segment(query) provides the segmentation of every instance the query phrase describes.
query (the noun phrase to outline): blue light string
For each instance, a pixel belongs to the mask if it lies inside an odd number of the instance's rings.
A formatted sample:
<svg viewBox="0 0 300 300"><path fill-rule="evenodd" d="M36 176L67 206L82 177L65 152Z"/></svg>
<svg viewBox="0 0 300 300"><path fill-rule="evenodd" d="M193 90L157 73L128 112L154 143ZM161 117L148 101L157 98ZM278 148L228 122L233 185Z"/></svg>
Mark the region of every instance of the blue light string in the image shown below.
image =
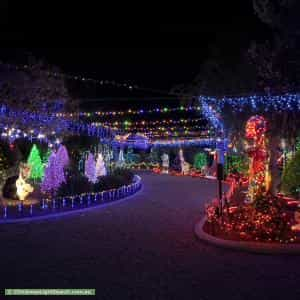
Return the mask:
<svg viewBox="0 0 300 300"><path fill-rule="evenodd" d="M212 106L219 112L223 110L226 106L230 106L232 110L237 112L250 109L252 112L271 111L289 111L300 110L300 94L297 93L293 94L286 93L281 95L255 95L239 97L219 97L221 98L205 96L200 96L200 101Z"/></svg>
<svg viewBox="0 0 300 300"><path fill-rule="evenodd" d="M224 130L224 128L223 124L217 115L217 113L213 108L213 107L208 104L206 100L201 97L200 98L200 102L202 106L202 110L203 114L215 129L221 132L225 131Z"/></svg>
<svg viewBox="0 0 300 300"><path fill-rule="evenodd" d="M49 143L51 141L55 138L54 136L63 134L65 132L71 132L77 134L92 136L97 137L101 140L105 141L111 139L115 136L116 132L112 129L108 127L100 126L96 126L79 121L71 120L66 119L57 117L56 114L39 114L31 112L21 111L15 111L10 109L6 106L2 104L0 107L0 118L1 116L0 128L4 129L5 127L9 127L9 124L14 123L17 119L17 123L23 127L28 128L29 123L32 131L30 134L24 134L22 129L17 129L23 134L16 133L16 135L10 138L17 138L22 137L30 139L39 139L38 137L42 132L43 129L47 131L49 127L54 129L54 133L49 134L49 138L46 136L42 139Z"/></svg>

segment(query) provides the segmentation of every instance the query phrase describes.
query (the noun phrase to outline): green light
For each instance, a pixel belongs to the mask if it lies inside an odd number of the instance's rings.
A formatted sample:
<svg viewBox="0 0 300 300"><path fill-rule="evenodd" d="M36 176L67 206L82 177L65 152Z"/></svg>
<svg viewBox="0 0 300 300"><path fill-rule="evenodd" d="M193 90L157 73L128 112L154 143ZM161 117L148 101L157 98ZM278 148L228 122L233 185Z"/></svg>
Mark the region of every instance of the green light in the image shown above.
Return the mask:
<svg viewBox="0 0 300 300"><path fill-rule="evenodd" d="M163 110L165 112L169 111L167 110L169 109L165 107Z"/></svg>
<svg viewBox="0 0 300 300"><path fill-rule="evenodd" d="M184 107L182 106L181 105L180 110L184 110Z"/></svg>
<svg viewBox="0 0 300 300"><path fill-rule="evenodd" d="M29 155L27 162L30 166L31 168L30 178L34 180L40 180L43 178L44 174L44 168L40 155L40 153L36 145L34 144Z"/></svg>

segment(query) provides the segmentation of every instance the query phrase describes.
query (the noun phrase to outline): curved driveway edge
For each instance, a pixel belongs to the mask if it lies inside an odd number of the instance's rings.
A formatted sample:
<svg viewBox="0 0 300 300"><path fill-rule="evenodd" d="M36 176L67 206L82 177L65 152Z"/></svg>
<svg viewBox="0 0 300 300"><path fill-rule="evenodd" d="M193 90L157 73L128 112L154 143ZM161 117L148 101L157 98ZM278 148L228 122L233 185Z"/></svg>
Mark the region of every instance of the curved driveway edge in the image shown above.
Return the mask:
<svg viewBox="0 0 300 300"><path fill-rule="evenodd" d="M220 238L215 237L207 233L202 229L206 221L206 216L201 221L196 224L194 230L196 235L199 239L215 246L239 251L245 251L254 253L267 254L285 254L300 255L300 244L280 244L256 242L236 241L225 240Z"/></svg>

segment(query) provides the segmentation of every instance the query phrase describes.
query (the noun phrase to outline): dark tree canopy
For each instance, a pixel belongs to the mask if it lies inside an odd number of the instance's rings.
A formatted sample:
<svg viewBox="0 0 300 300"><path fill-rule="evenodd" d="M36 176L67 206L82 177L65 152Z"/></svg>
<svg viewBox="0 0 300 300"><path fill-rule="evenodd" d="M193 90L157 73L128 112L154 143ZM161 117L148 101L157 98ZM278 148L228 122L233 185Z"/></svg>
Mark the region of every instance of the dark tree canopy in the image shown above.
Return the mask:
<svg viewBox="0 0 300 300"><path fill-rule="evenodd" d="M42 113L49 113L63 111L75 105L69 95L64 78L58 74L61 74L58 68L47 65L41 61L37 61L33 58L30 58L26 68L18 69L13 66L5 64L0 64L0 101L12 108L20 110L27 110Z"/></svg>

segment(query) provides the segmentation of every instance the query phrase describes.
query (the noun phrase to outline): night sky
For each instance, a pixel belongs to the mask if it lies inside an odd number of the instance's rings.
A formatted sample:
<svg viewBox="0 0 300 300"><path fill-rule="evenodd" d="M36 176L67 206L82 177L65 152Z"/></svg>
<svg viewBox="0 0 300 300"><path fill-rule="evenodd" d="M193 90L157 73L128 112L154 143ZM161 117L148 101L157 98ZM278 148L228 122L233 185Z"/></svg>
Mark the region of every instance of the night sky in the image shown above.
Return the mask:
<svg viewBox="0 0 300 300"><path fill-rule="evenodd" d="M50 11L46 3L44 9L44 15L31 10L31 16L22 13L22 7L16 17L13 8L4 1L1 5L2 13L6 10L1 21L1 40L0 60L21 63L26 62L26 55L30 53L60 67L65 72L72 74L78 74L98 79L106 79L120 81L130 81L140 85L157 89L168 90L173 86L180 83L188 83L196 76L203 61L209 57L213 46L218 48L222 56L228 59L233 59L248 47L251 40L263 40L269 37L268 29L254 14L251 0L235 1L212 1L206 6L202 3L196 7L189 7L186 13L184 7L180 7L181 15L174 15L172 9L162 20L167 24L157 24L159 17L156 11L145 8L143 14L139 14L134 11L128 14L120 9L108 17L102 9L94 10L90 7L85 7L83 3L78 8L83 10L81 14L76 14L70 11L65 15L53 4ZM199 22L196 24L192 23L178 24L174 23L185 19L189 22ZM95 93L86 97L102 96L100 90ZM173 22L167 23L171 17ZM51 16L45 15L46 10ZM121 13L122 19L118 17Z"/></svg>

